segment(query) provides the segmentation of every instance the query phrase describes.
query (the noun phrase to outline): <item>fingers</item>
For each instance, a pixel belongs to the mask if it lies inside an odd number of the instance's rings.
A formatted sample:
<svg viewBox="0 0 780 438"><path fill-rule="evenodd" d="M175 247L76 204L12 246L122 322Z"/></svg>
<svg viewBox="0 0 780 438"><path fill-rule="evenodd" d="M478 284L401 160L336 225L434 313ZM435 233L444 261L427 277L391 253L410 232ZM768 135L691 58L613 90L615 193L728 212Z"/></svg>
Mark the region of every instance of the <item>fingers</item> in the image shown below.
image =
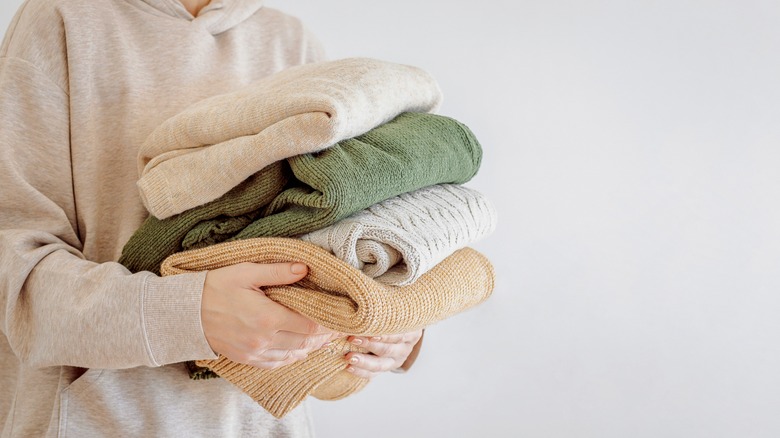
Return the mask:
<svg viewBox="0 0 780 438"><path fill-rule="evenodd" d="M238 275L242 275L252 289L259 291L263 286L270 286L291 284L302 279L308 272L308 267L301 263L277 263L269 264L243 263L235 266L242 270ZM321 334L332 332L308 318L283 306L277 304L279 308L272 323L278 330L304 334Z"/></svg>
<svg viewBox="0 0 780 438"><path fill-rule="evenodd" d="M238 275L245 275L252 288L257 289L263 286L285 285L293 283L302 279L308 272L308 267L302 263L275 263L269 264L247 263L242 263L236 266L243 271Z"/></svg>
<svg viewBox="0 0 780 438"><path fill-rule="evenodd" d="M348 364L347 371L359 377L370 379L381 373L397 368L396 363L396 359L391 357L382 357L368 354L350 353L346 357Z"/></svg>
<svg viewBox="0 0 780 438"><path fill-rule="evenodd" d="M262 344L262 340L255 344L255 350L243 350L248 353L232 360L265 369L271 369L290 364L294 362L306 359L310 353L323 347L330 342L344 335L334 332L311 336L285 332L278 332L273 337L268 345Z"/></svg>
<svg viewBox="0 0 780 438"><path fill-rule="evenodd" d="M368 354L354 352L348 353L345 357L348 364L347 371L357 376L370 379L383 372L394 370L402 365L422 335L421 329L420 331L401 334L389 335L378 337L363 337L349 336L348 341L368 350Z"/></svg>
<svg viewBox="0 0 780 438"><path fill-rule="evenodd" d="M264 265L251 263L242 263L212 270L207 273L201 298L201 323L206 340L214 351L234 361L264 368L275 368L305 358L308 353L319 348L335 337L335 333L312 320L268 298L261 290L261 286L288 284L303 278L307 271L306 265L298 263L281 263Z"/></svg>
<svg viewBox="0 0 780 438"><path fill-rule="evenodd" d="M269 341L261 338L245 340L235 345L230 350L230 355L223 353L227 357L236 362L247 364L260 368L271 369L286 365L304 359L312 352L321 348L334 338L334 334L327 334L312 336L308 336L295 333L283 332L277 332Z"/></svg>
<svg viewBox="0 0 780 438"><path fill-rule="evenodd" d="M399 344L414 344L418 341L422 335L422 330L418 331L400 334L393 334L389 335L368 337L352 336L349 337L348 341L355 345L360 346L367 349L373 353L379 355L384 355L387 349L390 345Z"/></svg>

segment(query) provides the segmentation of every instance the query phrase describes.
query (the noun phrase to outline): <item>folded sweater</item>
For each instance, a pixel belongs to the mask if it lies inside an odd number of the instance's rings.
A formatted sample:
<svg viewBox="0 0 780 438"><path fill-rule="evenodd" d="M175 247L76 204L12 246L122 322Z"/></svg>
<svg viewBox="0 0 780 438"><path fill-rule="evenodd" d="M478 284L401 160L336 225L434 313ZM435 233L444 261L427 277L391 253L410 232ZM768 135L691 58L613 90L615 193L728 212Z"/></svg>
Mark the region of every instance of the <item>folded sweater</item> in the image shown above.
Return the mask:
<svg viewBox="0 0 780 438"><path fill-rule="evenodd" d="M383 284L402 286L410 283L455 251L477 241L494 230L496 223L496 214L494 208L483 195L475 190L458 185L442 184L427 187L388 199L358 212L327 227L299 237L330 251L342 260Z"/></svg>
<svg viewBox="0 0 780 438"><path fill-rule="evenodd" d="M134 272L146 270L158 273L160 262L169 255L182 250L203 247L224 241L260 237L285 237L301 235L326 227L347 216L386 199L424 187L444 183L460 184L470 180L480 167L481 147L471 131L456 120L442 116L420 113L404 113L392 120L360 136L342 141L320 153L295 156L270 166L229 192L229 199L219 199L162 221L151 216L133 235L123 249L120 262ZM282 179L290 178L284 190L270 195L281 186L272 182L274 178Z"/></svg>
<svg viewBox="0 0 780 438"><path fill-rule="evenodd" d="M165 122L150 135L141 147L138 161L140 178L137 184L144 204L152 215L162 219L214 200L248 177L271 163L296 155L322 150L342 140L362 134L404 112L433 112L441 102L441 92L434 78L420 68L364 58L352 58L304 65L289 68L236 91L200 101Z"/></svg>
<svg viewBox="0 0 780 438"><path fill-rule="evenodd" d="M408 286L394 287L377 282L320 247L298 239L282 238L259 238L224 243L172 255L163 262L161 269L163 276L214 269L243 262L270 263L300 261L309 266L309 274L294 285L270 286L262 290L271 299L299 312L324 326L343 333L370 336L409 332L425 327L473 307L489 297L494 287L494 274L492 266L485 256L470 248L458 250ZM363 387L366 381L344 371L343 355L352 347L342 339L314 352L305 360L273 370L265 370L233 362L223 357L213 360L197 361L198 365L207 367L243 390L275 416L281 417L310 395L324 399L341 398Z"/></svg>
<svg viewBox="0 0 780 438"><path fill-rule="evenodd" d="M270 165L241 183L223 196L196 209L188 210L178 215L162 220L150 215L130 238L123 248L122 253L118 261L132 272L149 271L159 275L161 262L168 256L183 250L183 241L192 228L206 221L217 222L221 221L225 225L216 224L212 227L215 233L226 230L235 232L247 225L259 215L260 211L282 191L290 177L289 167L286 162L282 161ZM236 229L228 229L228 225L232 225Z"/></svg>
<svg viewBox="0 0 780 438"><path fill-rule="evenodd" d="M445 183L463 184L475 176L481 161L481 147L474 135L466 126L453 119L437 115L417 113L404 113L389 122L355 138L345 140L317 154L300 155L287 160L294 175L289 187L276 197L265 210L262 217L257 219L229 239L278 236L285 237L300 235L320 229L383 200L427 186ZM195 248L226 240L227 233L216 234L212 231L215 226L226 226L222 222L201 224L185 238L184 248Z"/></svg>

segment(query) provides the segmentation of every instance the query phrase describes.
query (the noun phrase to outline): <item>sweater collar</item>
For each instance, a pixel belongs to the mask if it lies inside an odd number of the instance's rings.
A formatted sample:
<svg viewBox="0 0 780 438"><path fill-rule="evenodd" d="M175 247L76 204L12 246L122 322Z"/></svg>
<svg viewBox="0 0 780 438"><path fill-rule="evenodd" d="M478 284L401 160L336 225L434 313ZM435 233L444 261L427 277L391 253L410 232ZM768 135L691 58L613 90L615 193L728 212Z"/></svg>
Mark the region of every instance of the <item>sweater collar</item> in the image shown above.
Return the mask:
<svg viewBox="0 0 780 438"><path fill-rule="evenodd" d="M199 12L198 17L193 17L178 0L140 0L156 10L170 16L187 20L202 26L213 35L226 31L239 24L248 18L262 7L264 0L213 0Z"/></svg>

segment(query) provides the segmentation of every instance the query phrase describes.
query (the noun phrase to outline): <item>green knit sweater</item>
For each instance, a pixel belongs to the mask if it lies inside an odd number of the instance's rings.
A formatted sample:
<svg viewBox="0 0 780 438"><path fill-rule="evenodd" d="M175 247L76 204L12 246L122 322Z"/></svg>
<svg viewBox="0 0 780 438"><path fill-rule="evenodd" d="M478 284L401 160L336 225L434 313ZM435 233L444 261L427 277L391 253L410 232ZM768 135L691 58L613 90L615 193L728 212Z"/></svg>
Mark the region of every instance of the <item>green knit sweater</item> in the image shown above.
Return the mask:
<svg viewBox="0 0 780 438"><path fill-rule="evenodd" d="M343 141L319 153L295 156L269 166L221 198L163 221L150 217L125 245L120 262L133 271L147 270L158 273L162 259L178 251L207 246L224 241L269 236L286 237L299 235L323 228L353 213L394 196L431 185L446 183L463 184L477 173L481 159L481 146L468 128L457 121L447 117L423 113L404 113L392 120L360 136ZM287 180L285 169L294 173L283 190L279 189ZM276 177L278 184L270 183Z"/></svg>
<svg viewBox="0 0 780 438"><path fill-rule="evenodd" d="M282 192L291 175L286 162L280 161L268 166L252 176L221 197L202 206L163 220L158 219L150 215L138 230L133 234L124 247L119 262L133 272L148 271L160 274L159 267L163 260L170 255L184 250L183 240L192 229L205 222L214 223L213 229L216 234L222 230L220 223L237 226L241 224L247 225L259 215L260 211L278 195ZM237 232L241 228L229 231Z"/></svg>

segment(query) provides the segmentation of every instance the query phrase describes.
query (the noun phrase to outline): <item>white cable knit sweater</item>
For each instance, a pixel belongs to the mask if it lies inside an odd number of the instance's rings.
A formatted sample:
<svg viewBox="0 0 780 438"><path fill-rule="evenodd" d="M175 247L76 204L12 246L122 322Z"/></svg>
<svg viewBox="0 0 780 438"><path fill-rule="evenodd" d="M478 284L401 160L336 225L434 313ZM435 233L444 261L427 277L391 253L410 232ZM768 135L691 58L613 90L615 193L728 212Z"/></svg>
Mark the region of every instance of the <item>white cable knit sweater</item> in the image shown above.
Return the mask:
<svg viewBox="0 0 780 438"><path fill-rule="evenodd" d="M334 253L337 257L382 283L399 286L410 284L455 251L468 245L492 233L496 225L496 211L484 196L475 190L459 185L443 184L428 187L385 200L323 229L301 236L301 239L311 242Z"/></svg>

